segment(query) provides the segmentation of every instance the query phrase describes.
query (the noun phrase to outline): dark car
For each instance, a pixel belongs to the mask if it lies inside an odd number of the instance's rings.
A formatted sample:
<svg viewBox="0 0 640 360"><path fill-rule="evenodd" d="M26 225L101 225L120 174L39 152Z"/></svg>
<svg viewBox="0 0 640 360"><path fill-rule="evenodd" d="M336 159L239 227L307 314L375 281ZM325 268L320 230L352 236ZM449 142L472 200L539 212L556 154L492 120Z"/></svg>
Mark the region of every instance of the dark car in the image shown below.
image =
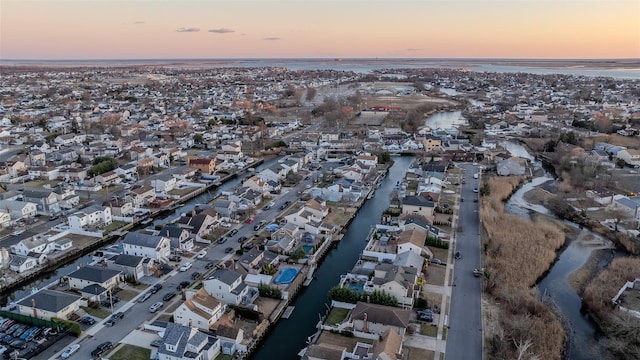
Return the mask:
<svg viewBox="0 0 640 360"><path fill-rule="evenodd" d="M181 256L177 255L171 255L167 258L171 261L174 262L180 262L182 260Z"/></svg>
<svg viewBox="0 0 640 360"><path fill-rule="evenodd" d="M231 253L233 251L233 247L228 247L225 249L225 253Z"/></svg>
<svg viewBox="0 0 640 360"><path fill-rule="evenodd" d="M19 349L26 349L27 345L26 341L18 339L17 339L15 340L14 340L9 344L12 348Z"/></svg>
<svg viewBox="0 0 640 360"><path fill-rule="evenodd" d="M214 267L215 265L215 263L213 262L209 262L205 265L205 269L210 269Z"/></svg>
<svg viewBox="0 0 640 360"><path fill-rule="evenodd" d="M236 240L240 243L245 242L243 241L247 240L247 237L246 236L242 236L240 237Z"/></svg>
<svg viewBox="0 0 640 360"><path fill-rule="evenodd" d="M161 288L162 290L162 285L158 283L159 284L155 284L150 288L150 292L153 294L157 293Z"/></svg>
<svg viewBox="0 0 640 360"><path fill-rule="evenodd" d="M192 280L196 280L200 278L202 274L199 272L193 272L191 275Z"/></svg>
<svg viewBox="0 0 640 360"><path fill-rule="evenodd" d="M229 232L229 236L233 236L237 234L238 232L238 230L237 229L233 229Z"/></svg>
<svg viewBox="0 0 640 360"><path fill-rule="evenodd" d="M79 322L87 325L91 325L95 324L96 320L90 316L84 316L79 319Z"/></svg>
<svg viewBox="0 0 640 360"><path fill-rule="evenodd" d="M180 291L183 289L187 288L191 283L188 281L183 281L178 285L177 290Z"/></svg>
<svg viewBox="0 0 640 360"><path fill-rule="evenodd" d="M282 210L284 210L287 206L288 205L282 204L279 209Z"/></svg>
<svg viewBox="0 0 640 360"><path fill-rule="evenodd" d="M111 342L107 341L100 344L91 352L91 356L95 358L99 357L100 356L107 351L113 347L113 345Z"/></svg>
<svg viewBox="0 0 640 360"><path fill-rule="evenodd" d="M455 255L455 259L457 260L461 259L461 255L460 251L456 251Z"/></svg>
<svg viewBox="0 0 640 360"><path fill-rule="evenodd" d="M227 238L223 237L217 240L218 245L219 244L222 244L226 242L227 240Z"/></svg>
<svg viewBox="0 0 640 360"><path fill-rule="evenodd" d="M149 344L153 347L159 347L162 343L162 339L157 339L153 341Z"/></svg>
<svg viewBox="0 0 640 360"><path fill-rule="evenodd" d="M427 309L426 309L418 312L418 319L422 321L429 322L433 322L433 313L431 310Z"/></svg>
<svg viewBox="0 0 640 360"><path fill-rule="evenodd" d="M168 301L172 299L172 298L176 296L176 293L174 292L170 292L166 293L163 297L163 301Z"/></svg>

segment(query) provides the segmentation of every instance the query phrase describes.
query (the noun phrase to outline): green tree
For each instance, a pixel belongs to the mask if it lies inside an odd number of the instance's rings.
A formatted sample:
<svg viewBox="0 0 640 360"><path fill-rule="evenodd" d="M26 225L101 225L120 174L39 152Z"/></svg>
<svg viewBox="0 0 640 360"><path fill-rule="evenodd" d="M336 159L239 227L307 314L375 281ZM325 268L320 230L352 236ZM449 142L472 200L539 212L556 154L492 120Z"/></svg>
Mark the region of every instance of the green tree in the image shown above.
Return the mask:
<svg viewBox="0 0 640 360"><path fill-rule="evenodd" d="M193 137L194 142L199 144L203 142L203 136L200 134L194 134Z"/></svg>

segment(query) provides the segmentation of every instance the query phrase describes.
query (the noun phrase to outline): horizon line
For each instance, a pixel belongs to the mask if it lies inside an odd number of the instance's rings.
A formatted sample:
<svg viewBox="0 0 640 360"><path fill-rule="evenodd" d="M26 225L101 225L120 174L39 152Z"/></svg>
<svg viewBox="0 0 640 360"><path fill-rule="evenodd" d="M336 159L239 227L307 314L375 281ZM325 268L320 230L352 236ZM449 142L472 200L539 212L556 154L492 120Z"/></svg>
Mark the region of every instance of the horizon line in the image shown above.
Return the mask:
<svg viewBox="0 0 640 360"><path fill-rule="evenodd" d="M449 58L445 57L223 57L219 58L209 57L177 58L155 58L69 58L59 59L55 58L47 59L24 58L4 59L0 58L0 62L13 62L26 61L31 62L44 61L48 62L63 61L194 61L213 60L218 61L241 60L320 60L343 61L355 60L364 61L406 60L419 60L442 61L460 60L493 61L497 60L506 61L640 61L640 58L539 58L511 58L507 57L503 58L487 57L453 57Z"/></svg>

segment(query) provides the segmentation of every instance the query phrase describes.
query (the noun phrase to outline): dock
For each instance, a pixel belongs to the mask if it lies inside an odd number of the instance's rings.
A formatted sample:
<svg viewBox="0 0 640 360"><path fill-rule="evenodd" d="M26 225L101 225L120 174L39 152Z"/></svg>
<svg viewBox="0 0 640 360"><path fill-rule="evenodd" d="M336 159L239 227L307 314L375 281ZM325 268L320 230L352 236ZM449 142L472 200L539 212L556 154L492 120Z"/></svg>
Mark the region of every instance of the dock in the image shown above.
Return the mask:
<svg viewBox="0 0 640 360"><path fill-rule="evenodd" d="M282 318L287 319L290 317L295 308L294 306L288 306L282 315Z"/></svg>

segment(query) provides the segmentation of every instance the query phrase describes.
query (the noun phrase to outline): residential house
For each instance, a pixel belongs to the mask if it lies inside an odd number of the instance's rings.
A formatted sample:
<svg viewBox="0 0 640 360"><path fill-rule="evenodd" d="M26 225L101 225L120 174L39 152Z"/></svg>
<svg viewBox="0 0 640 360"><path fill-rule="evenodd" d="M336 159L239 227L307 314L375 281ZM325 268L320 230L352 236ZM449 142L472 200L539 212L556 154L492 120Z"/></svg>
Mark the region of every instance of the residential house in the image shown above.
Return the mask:
<svg viewBox="0 0 640 360"><path fill-rule="evenodd" d="M30 166L29 169L29 177L36 179L40 179L49 181L53 180L58 179L59 175L59 171L58 167L52 166Z"/></svg>
<svg viewBox="0 0 640 360"><path fill-rule="evenodd" d="M173 313L174 323L186 326L199 328L208 331L213 325L224 313L226 308L226 304L207 293L204 288L200 288L197 292L187 295L186 299Z"/></svg>
<svg viewBox="0 0 640 360"><path fill-rule="evenodd" d="M112 219L111 208L107 206L93 205L78 211L68 216L68 223L70 228L77 229L84 229L88 227L102 227L107 226L112 223Z"/></svg>
<svg viewBox="0 0 640 360"><path fill-rule="evenodd" d="M213 174L215 170L216 162L216 158L189 158L187 161L187 166L194 169L198 170L201 174Z"/></svg>
<svg viewBox="0 0 640 360"><path fill-rule="evenodd" d="M94 178L97 184L98 183L104 185L109 185L116 184L122 181L118 174L114 171L109 171L102 174L98 175Z"/></svg>
<svg viewBox="0 0 640 360"><path fill-rule="evenodd" d="M131 202L134 208L139 208L144 206L155 197L155 192L153 187L146 185L136 185L130 189L125 196L125 200Z"/></svg>
<svg viewBox="0 0 640 360"><path fill-rule="evenodd" d="M30 202L36 204L37 212L42 215L55 214L61 212L60 205L58 202L58 197L56 193L50 189L43 188L39 189L31 188L26 188L22 193L23 201Z"/></svg>
<svg viewBox="0 0 640 360"><path fill-rule="evenodd" d="M236 305L242 304L248 297L249 293L249 288L243 281L241 273L231 269L215 269L208 278L203 281L203 286L207 293L215 297L225 303L225 304Z"/></svg>
<svg viewBox="0 0 640 360"><path fill-rule="evenodd" d="M398 300L398 305L407 308L412 308L415 298L419 296L420 288L418 285L418 279L420 275L421 268L405 267L384 263L375 265L372 278L365 283L364 290L367 294L375 291L382 292L392 295Z"/></svg>
<svg viewBox="0 0 640 360"><path fill-rule="evenodd" d="M187 360L191 359L200 360L208 360L215 359L220 352L221 344L217 338L200 331L195 328L168 322L163 337L157 352L159 360Z"/></svg>
<svg viewBox="0 0 640 360"><path fill-rule="evenodd" d="M280 164L275 164L261 171L256 175L264 181L270 181L279 182L285 179L287 173L284 167L280 166Z"/></svg>
<svg viewBox="0 0 640 360"><path fill-rule="evenodd" d="M122 241L124 254L146 257L154 260L168 262L168 258L171 252L170 241L168 237L137 232L128 232Z"/></svg>
<svg viewBox="0 0 640 360"><path fill-rule="evenodd" d="M229 200L223 199L219 199L214 204L214 210L218 213L221 218L233 219L234 218L238 208L236 202Z"/></svg>
<svg viewBox="0 0 640 360"><path fill-rule="evenodd" d="M71 289L81 290L90 285L98 285L107 290L110 290L116 288L122 280L122 272L117 270L95 266L83 266L67 275L68 282Z"/></svg>
<svg viewBox="0 0 640 360"><path fill-rule="evenodd" d="M637 168L640 167L640 150L636 149L624 149L626 150L622 150L617 153L617 158L625 161L629 165Z"/></svg>
<svg viewBox="0 0 640 360"><path fill-rule="evenodd" d="M142 256L138 256L126 254L119 254L110 259L111 263L110 262L109 267L121 272L126 276L129 276L136 280L138 280L145 276L145 258Z"/></svg>
<svg viewBox="0 0 640 360"><path fill-rule="evenodd" d="M124 199L117 198L105 201L102 204L103 207L110 207L112 216L125 217L131 216L134 212L133 205L130 201Z"/></svg>
<svg viewBox="0 0 640 360"><path fill-rule="evenodd" d="M434 213L435 206L434 202L430 201L426 197L417 195L419 196L406 196L401 199L402 207L402 213L405 214L414 215L412 214L420 215L428 219L432 218Z"/></svg>
<svg viewBox="0 0 640 360"><path fill-rule="evenodd" d="M115 169L114 172L119 176L125 176L125 178L130 179L137 178L137 168L135 164L130 163L121 166Z"/></svg>
<svg viewBox="0 0 640 360"><path fill-rule="evenodd" d="M401 224L404 230L418 230L424 233L425 235L435 237L439 237L440 233L440 229L430 223L426 218L419 216L412 216L412 217L405 219Z"/></svg>
<svg viewBox="0 0 640 360"><path fill-rule="evenodd" d="M586 196L593 199L596 202L602 205L608 205L613 204L616 195L614 192L604 188L599 188L586 191Z"/></svg>
<svg viewBox="0 0 640 360"><path fill-rule="evenodd" d="M2 161L0 164L0 174L8 174L10 178L16 178L28 174L28 166L24 162L20 161Z"/></svg>
<svg viewBox="0 0 640 360"><path fill-rule="evenodd" d="M398 238L397 252L398 254L402 253L406 251L410 251L414 252L419 255L425 255L424 250L424 246L426 237L424 232L416 229L402 231Z"/></svg>
<svg viewBox="0 0 640 360"><path fill-rule="evenodd" d="M428 134L426 134L419 139L423 145L425 150L428 151L441 151L442 149L442 139L441 137Z"/></svg>
<svg viewBox="0 0 640 360"><path fill-rule="evenodd" d="M3 229L9 227L11 224L11 216L10 212L1 210L0 208L0 229Z"/></svg>
<svg viewBox="0 0 640 360"><path fill-rule="evenodd" d="M627 216L629 220L634 221L637 227L640 223L640 197L622 197L616 199L613 204L614 208L622 210Z"/></svg>
<svg viewBox="0 0 640 360"><path fill-rule="evenodd" d="M18 255L12 255L9 264L9 268L13 271L17 273L22 273L29 270L33 269L38 263L38 259L30 256Z"/></svg>
<svg viewBox="0 0 640 360"><path fill-rule="evenodd" d="M43 289L35 293L32 293L17 303L20 314L46 320L50 320L54 318L63 319L69 318L71 314L80 309L80 302L81 296L75 295L65 292L61 292L48 289Z"/></svg>
<svg viewBox="0 0 640 360"><path fill-rule="evenodd" d="M163 174L158 175L153 179L151 181L151 186L154 187L156 193L167 193L177 187L177 179L171 174L161 173Z"/></svg>
<svg viewBox="0 0 640 360"><path fill-rule="evenodd" d="M354 330L381 335L391 328L402 337L403 337L409 324L411 310L395 307L362 302L358 302L355 307L351 312L349 320L353 325Z"/></svg>
<svg viewBox="0 0 640 360"><path fill-rule="evenodd" d="M62 168L58 170L58 179L63 180L68 182L73 181L80 181L84 180L88 178L87 169L83 168L66 167L68 168Z"/></svg>
<svg viewBox="0 0 640 360"><path fill-rule="evenodd" d="M37 213L37 206L35 203L13 200L0 200L0 209L10 213L12 220L22 219L35 217Z"/></svg>
<svg viewBox="0 0 640 360"><path fill-rule="evenodd" d="M171 249L178 249L184 251L191 251L195 245L193 237L191 237L189 230L186 229L178 224L172 223L174 224L167 224L160 230L159 234L169 238L171 243Z"/></svg>
<svg viewBox="0 0 640 360"><path fill-rule="evenodd" d="M26 256L30 254L46 254L50 252L49 246L49 242L47 237L40 235L35 235L21 240L17 243L9 247L12 253L17 255Z"/></svg>
<svg viewBox="0 0 640 360"><path fill-rule="evenodd" d="M188 230L198 241L198 238L203 238L211 233L214 228L216 227L219 220L218 214L212 209L206 209L192 216L182 216L177 222L179 226Z"/></svg>

